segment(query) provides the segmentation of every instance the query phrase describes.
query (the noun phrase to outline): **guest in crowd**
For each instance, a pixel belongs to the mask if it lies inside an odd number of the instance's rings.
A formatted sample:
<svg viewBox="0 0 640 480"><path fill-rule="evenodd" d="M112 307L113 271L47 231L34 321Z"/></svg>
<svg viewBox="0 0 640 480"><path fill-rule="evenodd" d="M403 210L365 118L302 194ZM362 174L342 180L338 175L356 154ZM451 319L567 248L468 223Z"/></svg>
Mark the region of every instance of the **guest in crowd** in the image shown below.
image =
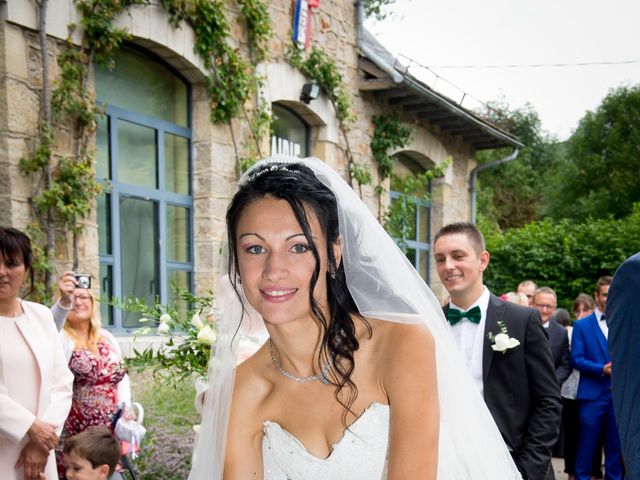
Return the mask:
<svg viewBox="0 0 640 480"><path fill-rule="evenodd" d="M561 393L563 401L562 422L562 427L564 435L564 443L563 448L565 468L564 472L568 474L568 480L575 480L575 466L579 435L579 412L576 397L580 375L579 371L574 368L571 374L562 385ZM581 292L572 303L572 311L575 321L591 314L596 307L592 296ZM595 451L592 466L592 479L602 479L602 438ZM571 345L573 325L567 327L569 341Z"/></svg>
<svg viewBox="0 0 640 480"><path fill-rule="evenodd" d="M527 297L529 306L532 306L533 301L533 297L538 286L531 280L524 280L519 284L517 288L517 292L523 294Z"/></svg>
<svg viewBox="0 0 640 480"><path fill-rule="evenodd" d="M546 330L550 346L554 361L555 373L560 385L567 379L571 372L571 361L568 336L567 330L558 323L551 321L552 316L555 314L557 305L557 297L555 291L548 287L539 287L534 294L533 305L540 313L542 324Z"/></svg>
<svg viewBox="0 0 640 480"><path fill-rule="evenodd" d="M60 277L58 285L58 299L51 308L53 316L57 329L60 330L66 318L73 306L73 300L77 283L75 276L75 272L71 271L65 271Z"/></svg>
<svg viewBox="0 0 640 480"><path fill-rule="evenodd" d="M575 322L572 337L572 359L574 367L581 371L577 394L579 403L580 433L576 463L576 480L589 480L591 476L593 459L601 432L604 431L605 471L605 478L612 480L622 480L621 448L613 408L611 389L611 377L612 365L607 345L608 330L605 313L605 309L611 277L603 276L598 279L594 296L597 307L592 314Z"/></svg>
<svg viewBox="0 0 640 480"><path fill-rule="evenodd" d="M508 292L502 296L505 301L517 304L523 306L529 306L529 301L526 295L522 293L516 292Z"/></svg>
<svg viewBox="0 0 640 480"><path fill-rule="evenodd" d="M557 323L567 329L571 327L571 317L569 313L566 309L562 308L557 308L555 313L552 317L551 320Z"/></svg>
<svg viewBox="0 0 640 480"><path fill-rule="evenodd" d="M53 449L57 443L71 404L73 377L68 368L50 310L45 306L18 298L19 291L29 276L33 285L32 252L31 243L26 234L14 228L0 227L0 479L5 480L53 480L57 477Z"/></svg>
<svg viewBox="0 0 640 480"><path fill-rule="evenodd" d="M113 335L101 327L98 305L90 289L75 288L71 308L61 331L60 335L69 366L75 377L73 385L73 399L70 413L64 426L60 446L56 450L60 480L65 478L62 450L65 440L91 426L100 426L111 427L113 419L117 413L120 404L130 405L131 401L130 385L122 363L122 354L119 346Z"/></svg>
<svg viewBox="0 0 640 480"><path fill-rule="evenodd" d="M607 319L609 330L609 350L613 364L612 373L612 393L614 408L618 426L627 475L629 479L640 479L640 416L638 412L638 399L640 395L640 376L637 372L640 368L640 312L639 308L640 288L640 252L625 261L615 273L607 302Z"/></svg>
<svg viewBox="0 0 640 480"><path fill-rule="evenodd" d="M451 297L450 303L444 307L455 341L463 355L464 361L485 401L523 477L530 479L549 480L555 478L551 464L551 449L557 440L561 414L560 389L554 370L554 362L538 310L502 301L488 290L482 280L490 259L482 234L475 225L468 223L452 223L441 228L435 236L433 250L438 275ZM497 333L506 333L510 338L511 349L506 345L502 352L496 351L492 337Z"/></svg>

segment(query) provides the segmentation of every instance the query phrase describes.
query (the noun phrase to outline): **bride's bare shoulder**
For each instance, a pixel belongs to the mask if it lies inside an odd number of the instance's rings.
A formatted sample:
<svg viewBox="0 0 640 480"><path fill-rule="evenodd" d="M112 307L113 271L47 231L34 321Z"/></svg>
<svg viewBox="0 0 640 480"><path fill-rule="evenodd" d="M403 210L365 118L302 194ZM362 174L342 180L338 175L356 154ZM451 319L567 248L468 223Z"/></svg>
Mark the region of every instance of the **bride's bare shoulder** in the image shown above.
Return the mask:
<svg viewBox="0 0 640 480"><path fill-rule="evenodd" d="M423 358L431 356L435 348L432 334L424 324L417 324L386 321L375 319L367 319L372 331L371 342L380 359L387 364L391 362L404 364L413 362L419 358Z"/></svg>
<svg viewBox="0 0 640 480"><path fill-rule="evenodd" d="M238 401L248 406L251 404L256 407L268 396L272 389L273 385L269 378L268 372L271 365L271 359L265 346L263 346L252 356L237 367L234 384L234 402Z"/></svg>

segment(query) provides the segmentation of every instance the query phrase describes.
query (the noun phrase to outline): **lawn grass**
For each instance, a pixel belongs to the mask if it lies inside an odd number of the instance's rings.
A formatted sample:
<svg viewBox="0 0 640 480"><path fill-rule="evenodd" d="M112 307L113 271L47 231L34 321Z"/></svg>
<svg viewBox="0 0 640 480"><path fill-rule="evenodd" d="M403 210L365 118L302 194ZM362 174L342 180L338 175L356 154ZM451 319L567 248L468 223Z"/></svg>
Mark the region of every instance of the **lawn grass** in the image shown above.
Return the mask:
<svg viewBox="0 0 640 480"><path fill-rule="evenodd" d="M130 372L133 400L141 403L145 411L144 425L147 430L146 436L142 441L140 454L133 462L135 471L140 480L186 480L190 469L194 437L193 425L201 422L194 406L195 392L192 381L186 381L179 384L177 389L163 384L158 379L153 378L150 370L141 372Z"/></svg>

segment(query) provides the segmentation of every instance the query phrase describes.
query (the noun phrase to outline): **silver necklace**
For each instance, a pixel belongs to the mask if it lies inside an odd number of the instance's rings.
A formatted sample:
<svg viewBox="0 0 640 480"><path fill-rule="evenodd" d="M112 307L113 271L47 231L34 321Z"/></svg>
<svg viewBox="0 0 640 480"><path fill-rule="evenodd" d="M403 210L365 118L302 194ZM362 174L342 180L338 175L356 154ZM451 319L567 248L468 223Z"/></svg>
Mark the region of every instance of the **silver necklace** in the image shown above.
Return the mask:
<svg viewBox="0 0 640 480"><path fill-rule="evenodd" d="M333 363L334 362L330 359L322 369L321 373L316 375L310 375L302 377L297 376L288 372L282 368L278 360L272 347L271 339L269 337L268 342L268 347L273 363L281 375L294 381L300 383L304 383L317 380L326 385L329 384L328 375Z"/></svg>

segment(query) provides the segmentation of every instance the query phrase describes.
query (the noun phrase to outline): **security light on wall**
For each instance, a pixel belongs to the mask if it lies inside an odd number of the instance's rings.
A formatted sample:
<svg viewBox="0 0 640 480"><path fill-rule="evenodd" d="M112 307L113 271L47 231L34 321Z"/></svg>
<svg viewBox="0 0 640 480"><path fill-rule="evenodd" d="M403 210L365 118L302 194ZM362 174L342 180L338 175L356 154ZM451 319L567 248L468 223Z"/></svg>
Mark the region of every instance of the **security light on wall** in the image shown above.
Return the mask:
<svg viewBox="0 0 640 480"><path fill-rule="evenodd" d="M304 102L305 104L309 104L311 100L317 99L320 93L320 88L318 84L311 82L303 85L302 91L300 96L300 100Z"/></svg>

